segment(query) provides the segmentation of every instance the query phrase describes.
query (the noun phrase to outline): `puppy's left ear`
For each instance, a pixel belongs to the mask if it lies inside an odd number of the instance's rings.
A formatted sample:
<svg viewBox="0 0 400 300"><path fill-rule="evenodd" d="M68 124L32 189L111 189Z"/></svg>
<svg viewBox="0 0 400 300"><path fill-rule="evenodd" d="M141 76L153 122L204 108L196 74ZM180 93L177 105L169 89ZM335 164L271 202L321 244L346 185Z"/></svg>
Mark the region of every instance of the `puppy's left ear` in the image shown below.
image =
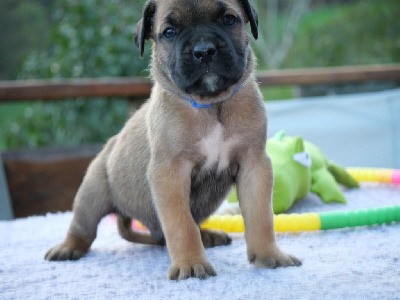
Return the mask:
<svg viewBox="0 0 400 300"><path fill-rule="evenodd" d="M156 10L156 5L154 1L152 0L148 0L145 5L144 8L142 17L137 24L134 33L134 39L135 43L139 49L140 51L140 56L143 57L144 49L144 45L146 40L150 39L153 24L153 20Z"/></svg>
<svg viewBox="0 0 400 300"><path fill-rule="evenodd" d="M238 1L245 13L250 23L252 35L256 40L258 37L258 15L256 11L252 5L250 4L249 0L238 0Z"/></svg>

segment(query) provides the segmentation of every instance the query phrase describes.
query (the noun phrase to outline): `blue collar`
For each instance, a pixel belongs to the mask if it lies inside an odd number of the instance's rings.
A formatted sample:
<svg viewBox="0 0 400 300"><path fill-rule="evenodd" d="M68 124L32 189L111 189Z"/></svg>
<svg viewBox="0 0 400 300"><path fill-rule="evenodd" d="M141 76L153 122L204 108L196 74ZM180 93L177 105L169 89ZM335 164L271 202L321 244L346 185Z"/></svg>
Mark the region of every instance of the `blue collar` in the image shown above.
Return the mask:
<svg viewBox="0 0 400 300"><path fill-rule="evenodd" d="M212 106L212 104L204 104L204 105L196 103L195 101L190 98L183 96L184 99L190 102L193 107L200 108L211 108ZM242 88L243 84L242 82L232 93L232 96L236 93Z"/></svg>
<svg viewBox="0 0 400 300"><path fill-rule="evenodd" d="M195 101L187 97L183 96L184 99L190 102L193 107L200 108L209 108L213 105L211 104L206 104L204 105L196 103Z"/></svg>

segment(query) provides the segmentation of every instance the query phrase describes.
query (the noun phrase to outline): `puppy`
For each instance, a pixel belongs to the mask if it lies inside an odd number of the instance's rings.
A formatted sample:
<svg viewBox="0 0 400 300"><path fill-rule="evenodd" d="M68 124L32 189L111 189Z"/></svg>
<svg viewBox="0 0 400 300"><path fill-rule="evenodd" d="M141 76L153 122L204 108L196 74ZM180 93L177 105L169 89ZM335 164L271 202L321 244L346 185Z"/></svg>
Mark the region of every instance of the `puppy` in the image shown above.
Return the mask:
<svg viewBox="0 0 400 300"><path fill-rule="evenodd" d="M96 236L97 226L103 216L113 212L119 214L118 225L121 236L131 241L152 244L166 244L172 264L166 278L179 280L191 277L204 278L217 274L206 258L204 247L229 244L231 240L225 233L200 229L199 224L215 211L235 183L237 187L238 197L245 224L245 236L249 261L259 267L266 268L297 266L301 264L298 259L281 251L276 244L273 226L273 213L271 200L273 181L271 162L265 151L267 124L266 111L254 74L255 59L250 46L246 23L250 23L252 35L257 38L258 21L256 12L247 0L148 0L144 7L143 16L135 30L135 42L143 55L145 40L153 39L151 74L154 83L150 98L130 119L120 133L110 139L102 150L92 162L74 200L73 218L65 240L59 245L49 250L45 256L47 260L75 260L85 255ZM131 218L140 220L151 231L151 236L135 234L130 229Z"/></svg>

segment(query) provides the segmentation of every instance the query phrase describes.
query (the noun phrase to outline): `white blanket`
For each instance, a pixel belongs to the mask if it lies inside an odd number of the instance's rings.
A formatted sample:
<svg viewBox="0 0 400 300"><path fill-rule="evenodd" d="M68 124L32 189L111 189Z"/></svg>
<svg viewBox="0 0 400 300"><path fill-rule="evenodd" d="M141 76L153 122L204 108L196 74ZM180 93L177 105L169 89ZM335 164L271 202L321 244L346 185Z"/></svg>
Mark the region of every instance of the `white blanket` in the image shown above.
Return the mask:
<svg viewBox="0 0 400 300"><path fill-rule="evenodd" d="M303 261L302 267L268 270L257 269L247 262L245 241L242 234L235 234L231 245L206 250L207 255L219 275L207 280L191 279L179 282L165 280L170 261L166 248L132 244L121 239L117 233L115 221L110 217L106 217L99 226L98 235L89 253L79 261L69 262L48 262L43 259L46 249L63 240L71 218L71 213L60 213L15 220L0 222L0 299L189 299L379 299L400 299L400 223L395 224L325 231L277 234L277 241L284 250L294 254ZM400 186L378 185L363 185L360 190L344 191L349 204L323 204L317 197L310 195L293 207L290 212L321 211L376 207L395 204L400 205Z"/></svg>

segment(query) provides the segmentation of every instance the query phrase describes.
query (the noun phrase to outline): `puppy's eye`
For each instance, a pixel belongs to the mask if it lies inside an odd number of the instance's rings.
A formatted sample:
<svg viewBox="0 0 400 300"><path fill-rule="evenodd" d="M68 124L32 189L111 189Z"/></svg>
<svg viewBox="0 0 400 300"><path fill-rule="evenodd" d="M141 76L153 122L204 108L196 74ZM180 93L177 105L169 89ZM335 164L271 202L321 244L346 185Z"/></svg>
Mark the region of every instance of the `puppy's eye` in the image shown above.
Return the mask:
<svg viewBox="0 0 400 300"><path fill-rule="evenodd" d="M237 18L234 16L229 14L224 16L223 21L224 25L228 26L232 26L236 24L237 22Z"/></svg>
<svg viewBox="0 0 400 300"><path fill-rule="evenodd" d="M165 30L164 29L163 36L168 39L172 38L176 35L176 31L175 28L170 27L168 28Z"/></svg>

